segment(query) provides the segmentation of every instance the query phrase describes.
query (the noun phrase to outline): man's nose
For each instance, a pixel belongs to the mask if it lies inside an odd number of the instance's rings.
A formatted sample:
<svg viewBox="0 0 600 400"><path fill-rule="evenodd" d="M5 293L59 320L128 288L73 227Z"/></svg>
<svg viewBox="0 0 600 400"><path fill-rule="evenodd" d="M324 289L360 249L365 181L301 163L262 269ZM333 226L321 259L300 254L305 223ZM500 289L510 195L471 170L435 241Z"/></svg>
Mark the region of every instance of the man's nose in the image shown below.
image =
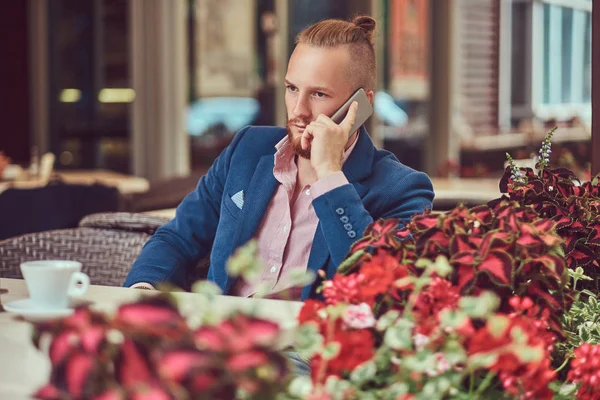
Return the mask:
<svg viewBox="0 0 600 400"><path fill-rule="evenodd" d="M308 103L308 99L303 96L298 96L295 104L293 110L292 110L295 118L309 119L311 113L310 108Z"/></svg>

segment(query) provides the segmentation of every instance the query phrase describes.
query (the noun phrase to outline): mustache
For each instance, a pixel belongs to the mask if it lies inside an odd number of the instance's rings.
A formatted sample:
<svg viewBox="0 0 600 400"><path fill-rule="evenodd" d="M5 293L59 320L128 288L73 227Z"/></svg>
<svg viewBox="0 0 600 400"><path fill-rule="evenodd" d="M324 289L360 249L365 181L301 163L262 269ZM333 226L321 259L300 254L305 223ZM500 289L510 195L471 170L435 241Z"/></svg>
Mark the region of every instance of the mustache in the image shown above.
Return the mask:
<svg viewBox="0 0 600 400"><path fill-rule="evenodd" d="M302 119L303 118L294 118L292 119L288 119L287 125L296 125L307 126L310 122L310 121Z"/></svg>

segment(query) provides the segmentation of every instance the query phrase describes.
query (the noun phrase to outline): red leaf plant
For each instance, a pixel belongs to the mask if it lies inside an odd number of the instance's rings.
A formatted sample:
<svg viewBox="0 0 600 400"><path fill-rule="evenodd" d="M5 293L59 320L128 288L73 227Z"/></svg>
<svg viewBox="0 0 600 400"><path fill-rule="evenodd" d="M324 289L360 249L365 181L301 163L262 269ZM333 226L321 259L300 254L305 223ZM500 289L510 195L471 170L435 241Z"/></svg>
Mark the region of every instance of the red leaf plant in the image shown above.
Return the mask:
<svg viewBox="0 0 600 400"><path fill-rule="evenodd" d="M515 182L510 167L507 168L500 182L500 189L504 195L500 198L489 203L492 208L496 210L507 205L516 203L521 206L531 207L538 216L556 222L555 228L557 233L564 241L562 245L566 258L568 268L575 270L578 267L582 267L587 275L594 280L587 282L582 282L582 287L598 292L600 286L600 175L595 177L592 181L580 182L573 172L562 168L555 169L545 168L537 173L529 168L520 170L524 177L524 182Z"/></svg>
<svg viewBox="0 0 600 400"><path fill-rule="evenodd" d="M402 228L396 220L378 220L368 227L364 238L355 243L338 273L322 285L323 300L306 301L298 317L301 324L314 324L323 339L323 349L336 344L340 350L332 356L318 351L311 358L314 395L322 394L328 378L348 379L356 367L368 362L383 365L377 350L385 346L388 328L376 327L376 321L394 311L409 322L411 343L395 342L399 347L392 351L386 347L388 363L385 371L378 371L373 386L381 390L399 380L415 387L413 393L419 393L428 377L465 367L450 364L443 354L447 337L455 337L468 358L492 353L496 360L483 369L495 375L496 383L506 394L525 399L551 399L553 394L548 384L555 379L550 357L556 340L561 334L559 319L571 302L573 292L567 286L568 276L561 248L563 241L556 233L556 221L540 218L533 208L504 203L493 209L487 206L468 208L460 206L448 212L429 212L416 216ZM448 313L461 313L461 302L468 296L480 296L485 292L493 292L500 301L493 318L472 317L460 319L452 329L445 325ZM406 372L388 359L414 357L424 347L439 360L436 369L428 372ZM448 270L432 268L439 256L446 257ZM476 369L471 379L478 382L481 369ZM359 319L346 317L349 312L360 315Z"/></svg>
<svg viewBox="0 0 600 400"><path fill-rule="evenodd" d="M42 399L234 399L240 389L251 398L264 398L283 390L288 374L288 365L283 355L274 350L279 334L278 324L237 313L215 326L203 326L192 331L169 296L153 296L120 307L114 316L110 317L85 307L79 308L69 317L59 320L35 324L34 343L40 348L43 336L51 337L48 349L52 370L49 383L38 390L35 396Z"/></svg>

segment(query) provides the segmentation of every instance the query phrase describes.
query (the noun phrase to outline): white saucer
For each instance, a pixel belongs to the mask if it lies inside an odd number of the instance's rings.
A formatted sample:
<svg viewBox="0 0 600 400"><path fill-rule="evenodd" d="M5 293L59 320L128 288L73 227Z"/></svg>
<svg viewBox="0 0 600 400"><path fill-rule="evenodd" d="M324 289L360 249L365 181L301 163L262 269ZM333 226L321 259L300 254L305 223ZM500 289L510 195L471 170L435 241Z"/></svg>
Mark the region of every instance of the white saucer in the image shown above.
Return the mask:
<svg viewBox="0 0 600 400"><path fill-rule="evenodd" d="M29 297L25 299L17 300L2 305L6 311L20 315L31 321L37 321L60 318L71 315L75 310L72 308L63 308L51 309L41 308L33 302Z"/></svg>

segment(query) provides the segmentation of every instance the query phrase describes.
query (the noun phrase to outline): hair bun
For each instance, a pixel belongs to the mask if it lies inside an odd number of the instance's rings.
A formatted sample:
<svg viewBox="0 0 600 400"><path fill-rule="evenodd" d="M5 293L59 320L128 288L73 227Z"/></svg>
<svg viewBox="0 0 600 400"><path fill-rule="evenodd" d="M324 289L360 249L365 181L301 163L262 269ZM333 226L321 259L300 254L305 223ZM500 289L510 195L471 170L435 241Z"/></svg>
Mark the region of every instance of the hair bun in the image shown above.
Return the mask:
<svg viewBox="0 0 600 400"><path fill-rule="evenodd" d="M366 33L370 37L373 33L375 29L376 25L376 22L372 17L364 15L360 15L362 16L357 16L352 20L353 24L354 24Z"/></svg>

